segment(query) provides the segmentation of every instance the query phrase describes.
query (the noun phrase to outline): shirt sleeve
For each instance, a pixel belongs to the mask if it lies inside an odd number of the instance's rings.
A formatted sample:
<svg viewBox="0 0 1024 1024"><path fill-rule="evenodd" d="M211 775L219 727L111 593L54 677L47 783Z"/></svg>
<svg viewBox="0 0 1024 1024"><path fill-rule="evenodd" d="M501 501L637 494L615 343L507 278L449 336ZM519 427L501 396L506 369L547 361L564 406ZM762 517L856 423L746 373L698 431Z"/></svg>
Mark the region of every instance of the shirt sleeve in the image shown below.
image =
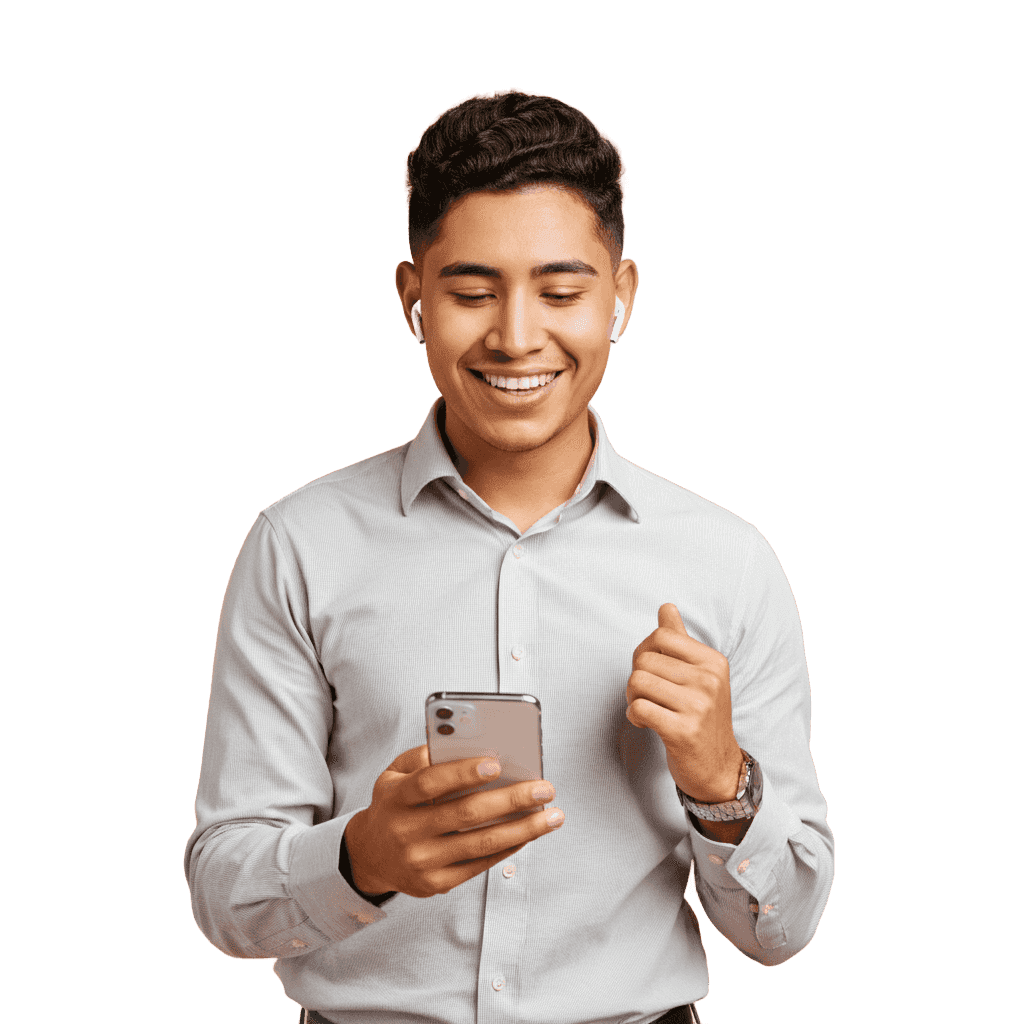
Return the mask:
<svg viewBox="0 0 1024 1024"><path fill-rule="evenodd" d="M707 839L690 824L697 894L712 923L742 952L767 966L783 962L809 943L824 909L834 874L834 844L810 752L810 690L801 628L795 601L778 559L762 536L754 530L749 546L726 655L729 661L734 732L739 744L760 763L764 780L760 807L742 841L736 846Z"/></svg>
<svg viewBox="0 0 1024 1024"><path fill-rule="evenodd" d="M332 819L335 793L325 756L333 722L333 695L311 638L306 591L294 555L264 512L250 531L232 571L220 620L201 773L196 804L197 827L187 843L185 865L195 918L208 940L225 952L236 957L285 957L305 954L330 942L340 941L387 914L364 898L345 880L339 865L344 830L355 811Z"/></svg>

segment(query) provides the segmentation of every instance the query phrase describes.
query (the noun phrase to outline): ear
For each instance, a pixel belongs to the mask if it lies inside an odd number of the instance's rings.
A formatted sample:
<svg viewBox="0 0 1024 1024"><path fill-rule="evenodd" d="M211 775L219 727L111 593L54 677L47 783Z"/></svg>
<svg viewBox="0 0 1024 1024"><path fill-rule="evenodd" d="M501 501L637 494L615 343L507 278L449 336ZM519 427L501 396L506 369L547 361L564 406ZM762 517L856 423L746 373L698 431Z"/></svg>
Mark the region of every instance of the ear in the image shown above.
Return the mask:
<svg viewBox="0 0 1024 1024"><path fill-rule="evenodd" d="M615 275L615 286L616 296L625 306L625 316L619 328L618 334L619 338L625 330L630 318L633 302L638 285L638 273L636 265L632 260L622 260Z"/></svg>
<svg viewBox="0 0 1024 1024"><path fill-rule="evenodd" d="M420 276L414 265L406 260L398 265L396 273L396 285L402 304L406 319L412 333L417 334L416 327L413 321L412 309L415 303L420 300L421 288Z"/></svg>

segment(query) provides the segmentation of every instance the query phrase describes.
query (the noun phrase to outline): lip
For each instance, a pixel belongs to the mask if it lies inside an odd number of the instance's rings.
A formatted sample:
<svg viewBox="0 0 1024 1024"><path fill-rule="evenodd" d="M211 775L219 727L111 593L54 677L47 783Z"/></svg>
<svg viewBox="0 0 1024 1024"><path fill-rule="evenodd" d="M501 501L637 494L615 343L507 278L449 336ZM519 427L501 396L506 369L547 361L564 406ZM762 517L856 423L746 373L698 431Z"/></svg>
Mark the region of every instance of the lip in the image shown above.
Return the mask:
<svg viewBox="0 0 1024 1024"><path fill-rule="evenodd" d="M534 389L524 391L516 390L508 390L492 386L482 376L483 371L476 371L471 369L470 373L496 400L514 403L520 403L543 398L550 394L560 379L564 371L547 370L542 373L556 373L556 377L547 384ZM541 373L533 374L528 374L524 372L515 376L541 376ZM492 376L513 376L506 373L492 374Z"/></svg>

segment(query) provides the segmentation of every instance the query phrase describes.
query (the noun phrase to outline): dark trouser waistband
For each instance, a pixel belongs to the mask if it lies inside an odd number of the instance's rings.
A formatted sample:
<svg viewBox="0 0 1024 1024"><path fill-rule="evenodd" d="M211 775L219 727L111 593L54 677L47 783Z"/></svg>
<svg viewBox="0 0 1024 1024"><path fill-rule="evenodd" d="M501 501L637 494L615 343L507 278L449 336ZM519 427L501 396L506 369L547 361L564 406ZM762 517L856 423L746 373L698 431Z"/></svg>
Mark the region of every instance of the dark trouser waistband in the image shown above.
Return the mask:
<svg viewBox="0 0 1024 1024"><path fill-rule="evenodd" d="M694 1005L690 1004L671 1009L651 1024L701 1024ZM332 1023L315 1011L303 1009L300 1014L300 1024L330 1024Z"/></svg>

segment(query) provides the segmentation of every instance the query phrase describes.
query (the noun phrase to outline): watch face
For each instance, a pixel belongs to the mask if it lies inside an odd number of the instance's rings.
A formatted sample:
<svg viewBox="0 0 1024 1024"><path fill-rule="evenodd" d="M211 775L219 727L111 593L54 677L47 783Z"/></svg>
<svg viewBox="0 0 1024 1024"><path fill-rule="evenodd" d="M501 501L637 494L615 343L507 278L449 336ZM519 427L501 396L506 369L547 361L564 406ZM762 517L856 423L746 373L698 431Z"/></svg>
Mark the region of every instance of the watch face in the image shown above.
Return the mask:
<svg viewBox="0 0 1024 1024"><path fill-rule="evenodd" d="M747 787L746 796L756 808L760 806L763 785L762 784L762 776L760 766L757 761L752 759L749 781Z"/></svg>

